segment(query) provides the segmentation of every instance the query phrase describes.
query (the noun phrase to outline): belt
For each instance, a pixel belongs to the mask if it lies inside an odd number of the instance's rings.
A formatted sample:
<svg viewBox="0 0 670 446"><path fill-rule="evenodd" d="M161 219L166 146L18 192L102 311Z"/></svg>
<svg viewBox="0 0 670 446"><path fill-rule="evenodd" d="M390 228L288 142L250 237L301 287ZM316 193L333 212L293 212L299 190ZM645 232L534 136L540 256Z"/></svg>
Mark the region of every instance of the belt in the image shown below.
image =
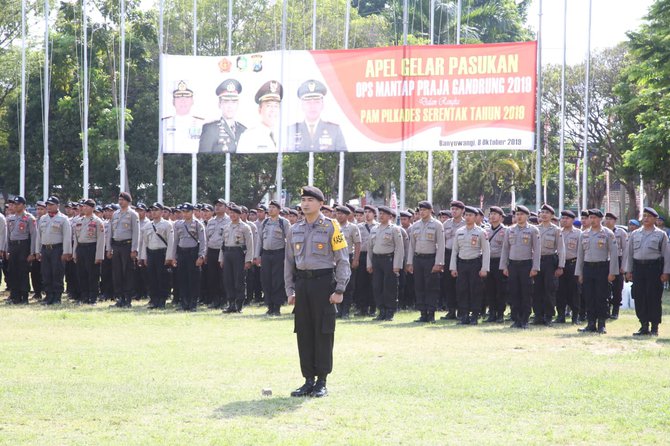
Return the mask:
<svg viewBox="0 0 670 446"><path fill-rule="evenodd" d="M93 246L97 245L97 242L90 242L84 243L78 242L77 245L79 247L84 247Z"/></svg>
<svg viewBox="0 0 670 446"><path fill-rule="evenodd" d="M414 257L423 258L431 258L435 257L436 253L429 254L419 253L414 253Z"/></svg>
<svg viewBox="0 0 670 446"><path fill-rule="evenodd" d="M576 263L577 259L578 258L575 258L571 259L567 259L565 260L566 264L569 263Z"/></svg>
<svg viewBox="0 0 670 446"><path fill-rule="evenodd" d="M21 243L26 243L30 242L30 239L25 239L23 240L10 240L9 242L10 246L11 244L16 245L23 244Z"/></svg>
<svg viewBox="0 0 670 446"><path fill-rule="evenodd" d="M394 257L394 253L389 253L379 254L373 253L373 256L377 257L381 257L392 258Z"/></svg>
<svg viewBox="0 0 670 446"><path fill-rule="evenodd" d="M262 249L262 254L264 253L268 253L272 254L282 252L286 251L285 250L285 248L282 248L273 250L266 249Z"/></svg>
<svg viewBox="0 0 670 446"><path fill-rule="evenodd" d="M333 275L333 268L326 268L328 269L305 270L296 270L296 277L304 279L310 279L322 277L328 275Z"/></svg>
<svg viewBox="0 0 670 446"><path fill-rule="evenodd" d="M465 263L473 263L480 262L482 261L482 257L478 257L473 259L463 259L459 257L457 258L458 262Z"/></svg>
<svg viewBox="0 0 670 446"><path fill-rule="evenodd" d="M112 245L129 245L132 243L132 239L118 240L114 240L113 238L112 243Z"/></svg>
<svg viewBox="0 0 670 446"><path fill-rule="evenodd" d="M586 262L585 260L584 265L593 266L600 266L609 265L609 261L591 262Z"/></svg>
<svg viewBox="0 0 670 446"><path fill-rule="evenodd" d="M225 246L222 248L224 252L227 251L241 251L246 250L246 246Z"/></svg>
<svg viewBox="0 0 670 446"><path fill-rule="evenodd" d="M155 249L147 248L147 251L154 252L165 251L168 249L166 248L159 248Z"/></svg>
<svg viewBox="0 0 670 446"><path fill-rule="evenodd" d="M637 264L643 265L660 263L664 259L660 258L656 258L658 259L640 260L634 259L634 263Z"/></svg>
<svg viewBox="0 0 670 446"><path fill-rule="evenodd" d="M541 255L541 260L553 259L557 257L557 254L550 254L546 255Z"/></svg>
<svg viewBox="0 0 670 446"><path fill-rule="evenodd" d="M529 263L533 263L532 262L531 258L526 260L508 260L508 263L511 265L521 265Z"/></svg>
<svg viewBox="0 0 670 446"><path fill-rule="evenodd" d="M195 250L199 249L199 246L188 247L184 247L178 246L177 249L182 250Z"/></svg>
<svg viewBox="0 0 670 446"><path fill-rule="evenodd" d="M42 248L44 248L48 250L51 250L62 247L63 245L62 243L58 243L56 244L41 244Z"/></svg>

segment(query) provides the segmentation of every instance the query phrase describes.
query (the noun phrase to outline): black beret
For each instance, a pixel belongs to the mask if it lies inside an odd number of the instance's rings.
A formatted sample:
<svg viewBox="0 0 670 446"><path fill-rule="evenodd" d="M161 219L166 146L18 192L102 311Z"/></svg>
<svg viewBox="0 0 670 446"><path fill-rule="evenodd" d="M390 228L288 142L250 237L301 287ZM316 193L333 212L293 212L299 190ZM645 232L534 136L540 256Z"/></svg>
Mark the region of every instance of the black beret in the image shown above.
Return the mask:
<svg viewBox="0 0 670 446"><path fill-rule="evenodd" d="M96 202L92 199L89 198L89 199L84 200L83 206L84 205L94 208L96 207Z"/></svg>
<svg viewBox="0 0 670 446"><path fill-rule="evenodd" d="M42 207L42 208L46 207L46 203L44 201L40 200L36 202L36 207Z"/></svg>
<svg viewBox="0 0 670 446"><path fill-rule="evenodd" d="M450 207L456 207L461 209L465 209L465 204L461 201L457 200L453 200L450 204Z"/></svg>
<svg viewBox="0 0 670 446"><path fill-rule="evenodd" d="M529 217L529 222L533 224L538 224L539 222L538 218L536 216L533 216Z"/></svg>
<svg viewBox="0 0 670 446"><path fill-rule="evenodd" d="M601 210L599 209L593 208L595 209L589 209L588 211L588 215L591 216L595 216L599 218L603 218L603 214Z"/></svg>
<svg viewBox="0 0 670 446"><path fill-rule="evenodd" d="M15 196L13 200L13 203L18 204L26 204L26 199L22 196Z"/></svg>
<svg viewBox="0 0 670 446"><path fill-rule="evenodd" d="M527 214L525 215L530 215L530 213L529 209L525 206L521 205L517 205L515 209L515 213L520 212Z"/></svg>
<svg viewBox="0 0 670 446"><path fill-rule="evenodd" d="M325 201L325 197L323 193L319 188L312 186L304 186L301 191L301 197L312 197L322 202Z"/></svg>
<svg viewBox="0 0 670 446"><path fill-rule="evenodd" d="M569 210L564 210L561 212L561 216L563 216L575 219L576 218L576 214L573 211Z"/></svg>
<svg viewBox="0 0 670 446"><path fill-rule="evenodd" d="M378 208L379 212L383 212L389 215L394 217L396 216L395 211L391 208L387 206L381 206Z"/></svg>
<svg viewBox="0 0 670 446"><path fill-rule="evenodd" d="M449 217L451 217L450 212L444 209L439 211L438 215L443 215Z"/></svg>
<svg viewBox="0 0 670 446"><path fill-rule="evenodd" d="M116 203L112 203L111 205L111 209L115 211L120 209L120 206Z"/></svg>
<svg viewBox="0 0 670 446"><path fill-rule="evenodd" d="M346 206L338 206L334 209L338 212L341 212L347 215L349 215L351 214L351 210Z"/></svg>
<svg viewBox="0 0 670 446"><path fill-rule="evenodd" d="M148 208L151 210L163 210L166 208L159 202L155 202Z"/></svg>
<svg viewBox="0 0 670 446"><path fill-rule="evenodd" d="M140 203L136 205L136 208L139 209L146 211L148 210L147 206L143 203Z"/></svg>
<svg viewBox="0 0 670 446"><path fill-rule="evenodd" d="M103 211L103 207L101 205L97 205L95 208L95 212L101 212Z"/></svg>
<svg viewBox="0 0 670 446"><path fill-rule="evenodd" d="M226 79L217 87L216 92L217 96L223 99L235 100L239 98L239 94L240 94L242 90L242 86L237 80L233 79Z"/></svg>
<svg viewBox="0 0 670 446"><path fill-rule="evenodd" d="M464 208L464 212L467 213L471 213L475 215L479 214L477 208L470 206L465 206Z"/></svg>
<svg viewBox="0 0 670 446"><path fill-rule="evenodd" d="M214 203L214 205L221 204L225 206L227 206L227 202L222 198L218 198Z"/></svg>
<svg viewBox="0 0 670 446"><path fill-rule="evenodd" d="M209 204L204 204L203 206L203 210L210 211L210 212L214 210L213 206Z"/></svg>
<svg viewBox="0 0 670 446"><path fill-rule="evenodd" d="M374 206L370 205L365 205L364 208L364 210L369 210L376 214L377 214L377 210Z"/></svg>
<svg viewBox="0 0 670 446"><path fill-rule="evenodd" d="M431 202L429 201L421 201L418 203L418 207L421 208L433 210L433 206Z"/></svg>
<svg viewBox="0 0 670 446"><path fill-rule="evenodd" d="M355 210L356 208L352 205L348 203L345 204L345 205L352 213L356 211Z"/></svg>
<svg viewBox="0 0 670 446"><path fill-rule="evenodd" d="M304 82L298 89L297 94L300 99L320 99L327 94L327 89L325 85L321 82L317 80L311 79Z"/></svg>
<svg viewBox="0 0 670 446"><path fill-rule="evenodd" d="M647 213L656 218L660 217L659 216L658 212L653 208L651 207L646 207L643 209L643 213Z"/></svg>
<svg viewBox="0 0 670 446"><path fill-rule="evenodd" d="M237 205L233 203L230 203L229 206L229 210L238 214L240 214L242 213L242 209Z"/></svg>
<svg viewBox="0 0 670 446"><path fill-rule="evenodd" d="M413 215L406 211L402 211L399 213L400 217L404 217L411 218L412 216Z"/></svg>
<svg viewBox="0 0 670 446"><path fill-rule="evenodd" d="M281 102L283 95L283 88L280 82L273 80L268 81L260 87L255 96L255 100L257 104L267 101L272 101Z"/></svg>
<svg viewBox="0 0 670 446"><path fill-rule="evenodd" d="M479 215L484 216L484 213L482 209L480 208L476 208L478 216Z"/></svg>
<svg viewBox="0 0 670 446"><path fill-rule="evenodd" d="M505 215L503 209L497 206L491 206L489 209L489 213L494 212L494 213L498 213L499 215L504 216Z"/></svg>
<svg viewBox="0 0 670 446"><path fill-rule="evenodd" d="M118 198L119 198L123 199L128 202L132 202L132 198L130 193L126 192L121 192Z"/></svg>
<svg viewBox="0 0 670 446"><path fill-rule="evenodd" d="M618 218L615 214L611 212L607 212L606 214L605 212L605 217L608 218L615 219L613 220L618 220Z"/></svg>
<svg viewBox="0 0 670 446"><path fill-rule="evenodd" d="M243 206L240 206L240 209L242 213L249 213L249 209L245 206L241 205Z"/></svg>
<svg viewBox="0 0 670 446"><path fill-rule="evenodd" d="M541 206L541 210L550 212L550 213L555 215L555 211L553 207L545 203Z"/></svg>
<svg viewBox="0 0 670 446"><path fill-rule="evenodd" d="M321 209L323 212L324 210L329 212L333 212L333 208L327 205L323 205L322 204Z"/></svg>
<svg viewBox="0 0 670 446"><path fill-rule="evenodd" d="M268 211L268 207L269 205L273 205L280 209L281 209L281 206L277 200L271 200L268 205L263 204L259 204L257 208L258 210L262 210L266 212Z"/></svg>
<svg viewBox="0 0 670 446"><path fill-rule="evenodd" d="M299 216L299 214L297 210L293 209L289 209L289 213L292 215Z"/></svg>
<svg viewBox="0 0 670 446"><path fill-rule="evenodd" d="M44 202L47 204L60 204L60 201L57 196L53 195L52 195Z"/></svg>
<svg viewBox="0 0 670 446"><path fill-rule="evenodd" d="M580 217L588 217L589 215L589 214L588 210L582 210L580 215L582 216Z"/></svg>
<svg viewBox="0 0 670 446"><path fill-rule="evenodd" d="M407 212L413 216L415 213L415 211L413 209L409 208L405 211Z"/></svg>
<svg viewBox="0 0 670 446"><path fill-rule="evenodd" d="M192 204L187 202L181 205L181 210L184 211L193 211L195 208L196 207Z"/></svg>
<svg viewBox="0 0 670 446"><path fill-rule="evenodd" d="M356 207L354 213L361 214L365 213L364 212L364 209L360 207Z"/></svg>
<svg viewBox="0 0 670 446"><path fill-rule="evenodd" d="M530 216L533 217L538 217L538 213L536 212L530 212Z"/></svg>

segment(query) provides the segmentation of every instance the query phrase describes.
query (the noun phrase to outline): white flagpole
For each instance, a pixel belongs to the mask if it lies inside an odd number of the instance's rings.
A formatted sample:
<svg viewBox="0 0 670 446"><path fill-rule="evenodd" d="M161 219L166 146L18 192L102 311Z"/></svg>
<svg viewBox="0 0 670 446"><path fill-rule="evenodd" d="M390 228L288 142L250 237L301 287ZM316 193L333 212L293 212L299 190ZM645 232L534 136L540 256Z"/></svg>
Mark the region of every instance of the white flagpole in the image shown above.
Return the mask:
<svg viewBox="0 0 670 446"><path fill-rule="evenodd" d="M192 154L192 187L191 202L195 205L197 201L197 188L198 170L198 166L197 151ZM193 0L193 56L197 56L197 0Z"/></svg>
<svg viewBox="0 0 670 446"><path fill-rule="evenodd" d="M120 180L120 191L128 191L126 167L125 148L125 109L126 105L125 88L125 10L125 0L120 0L120 33L121 37L120 54L120 83L119 87L120 113L119 140L119 158Z"/></svg>
<svg viewBox="0 0 670 446"><path fill-rule="evenodd" d="M49 16L50 12L49 7L49 0L45 0L44 4L45 12L45 40L44 49L45 53L44 66L44 92L43 107L44 116L43 145L44 149L43 168L43 199L46 200L49 194L49 148L48 144L49 128L49 109L50 95L49 91L50 79L49 41Z"/></svg>
<svg viewBox="0 0 670 446"><path fill-rule="evenodd" d="M588 203L588 144L589 116L590 106L589 102L590 84L590 69L591 47L591 33L592 11L592 0L589 0L588 26L587 43L586 65L585 86L585 105L584 128L583 155L583 170L582 201L582 209L587 209Z"/></svg>
<svg viewBox="0 0 670 446"><path fill-rule="evenodd" d="M225 200L230 202L231 176L231 156L229 152L226 152L225 159ZM228 56L232 56L232 22L233 0L228 0L228 46Z"/></svg>
<svg viewBox="0 0 670 446"><path fill-rule="evenodd" d="M21 74L21 92L20 143L20 175L19 173L20 184L19 189L20 195L25 197L25 169L26 165L25 158L25 131L26 109L26 25L26 0L22 0L21 10L22 18L21 22L22 44L21 55L22 59Z"/></svg>
<svg viewBox="0 0 670 446"><path fill-rule="evenodd" d="M89 105L89 78L88 69L87 18L87 0L82 0L82 20L83 42L83 94L84 98L83 107L83 123L82 127L83 133L83 139L82 143L83 153L83 198L87 199L89 195L89 161L88 138L88 125L89 117L88 113Z"/></svg>
<svg viewBox="0 0 670 446"><path fill-rule="evenodd" d="M455 200L458 198L458 173L459 155L457 150L455 149L453 153L452 164L453 173L452 178L452 199ZM457 18L456 41L456 45L460 45L461 41L461 27L462 5L462 0L458 0L457 7Z"/></svg>
<svg viewBox="0 0 670 446"><path fill-rule="evenodd" d="M338 184L338 201L340 204L344 203L344 185L345 163L345 152L339 152L339 161ZM344 45L344 49L349 49L350 18L351 2L347 1L346 4L345 22Z"/></svg>
<svg viewBox="0 0 670 446"><path fill-rule="evenodd" d="M158 118L159 126L159 146L158 148L156 181L157 185L157 200L159 203L163 203L164 162L163 149L164 140L163 137L163 128L164 124L160 115L163 109L163 89L159 86L159 114ZM164 0L159 0L159 33L158 37L159 55L159 77L161 81L164 80L163 73L163 48L164 26Z"/></svg>
<svg viewBox="0 0 670 446"><path fill-rule="evenodd" d="M400 196L399 200L400 204L400 208L404 209L405 205L406 187L406 155L404 138L404 134L401 148L400 171ZM403 45L406 47L408 43L407 38L408 40L408 0L403 0Z"/></svg>
<svg viewBox="0 0 670 446"><path fill-rule="evenodd" d="M287 23L286 25L287 18L288 0L283 0L282 5L282 12L281 45L281 72L280 83L284 84L285 55L287 32ZM282 130L279 133L279 141L277 155L276 182L276 192L278 200L282 200L283 174L283 161L281 147ZM280 112L280 129L283 129L282 114Z"/></svg>
<svg viewBox="0 0 670 446"><path fill-rule="evenodd" d="M536 164L535 168L536 180L536 208L538 211L541 205L542 189L542 172L541 168L542 156L541 152L542 146L541 136L542 122L542 57L542 29L543 1L540 0L538 17L539 21L538 29L537 50L537 78L536 133L535 137L536 147Z"/></svg>
<svg viewBox="0 0 670 446"><path fill-rule="evenodd" d="M433 198L433 172L434 168L433 163L433 151L432 147L428 149L427 157L428 155L427 164L427 200L432 202ZM434 20L435 0L430 0L430 45L434 45Z"/></svg>
<svg viewBox="0 0 670 446"><path fill-rule="evenodd" d="M316 50L316 30L317 8L317 0L313 0L312 19L312 50ZM314 180L314 152L310 151L308 157L308 185L312 187Z"/></svg>
<svg viewBox="0 0 670 446"><path fill-rule="evenodd" d="M561 117L559 167L559 212L564 209L565 171L564 147L565 135L565 124L566 119L565 112L566 101L565 96L565 88L566 81L565 77L567 48L567 0L564 0L563 40L563 56L561 74Z"/></svg>

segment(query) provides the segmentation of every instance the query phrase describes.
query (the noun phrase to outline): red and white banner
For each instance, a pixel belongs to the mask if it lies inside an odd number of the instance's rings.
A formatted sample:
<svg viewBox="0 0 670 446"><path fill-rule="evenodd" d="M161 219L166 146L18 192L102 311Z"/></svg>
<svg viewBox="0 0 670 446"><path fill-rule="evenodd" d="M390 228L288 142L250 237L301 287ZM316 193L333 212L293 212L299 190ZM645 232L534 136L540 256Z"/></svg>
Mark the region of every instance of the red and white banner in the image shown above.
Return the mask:
<svg viewBox="0 0 670 446"><path fill-rule="evenodd" d="M534 130L536 99L536 42L449 46L414 46L343 50L270 52L227 57L183 56L162 55L161 89L163 97L162 126L165 153L225 153L318 152L339 151L364 152L446 150L532 150L534 146Z"/></svg>

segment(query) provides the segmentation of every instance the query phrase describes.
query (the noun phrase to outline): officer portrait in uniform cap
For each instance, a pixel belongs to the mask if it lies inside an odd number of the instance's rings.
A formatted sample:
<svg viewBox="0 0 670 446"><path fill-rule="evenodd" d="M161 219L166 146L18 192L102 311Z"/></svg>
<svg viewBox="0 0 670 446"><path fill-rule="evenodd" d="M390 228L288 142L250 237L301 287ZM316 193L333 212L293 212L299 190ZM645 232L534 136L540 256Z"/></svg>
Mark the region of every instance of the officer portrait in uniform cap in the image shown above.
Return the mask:
<svg viewBox="0 0 670 446"><path fill-rule="evenodd" d="M165 139L164 153L194 153L197 149L202 130L204 119L193 112L194 98L194 93L189 87L186 80L177 80L172 93L173 97L174 114L163 118L163 127Z"/></svg>
<svg viewBox="0 0 670 446"><path fill-rule="evenodd" d="M258 90L255 96L255 100L258 105L259 123L255 126L250 128L242 134L238 144L238 153L261 153L276 152L279 141L279 132L276 126L278 123L280 115L280 106L283 95L283 88L280 82L274 80L270 80L263 84Z"/></svg>
<svg viewBox="0 0 670 446"><path fill-rule="evenodd" d="M303 122L297 122L289 126L287 139L288 151L310 152L331 151L346 151L347 149L343 134L339 125L320 118L324 108L324 97L327 93L326 85L317 80L311 79L302 83L298 90L297 94L300 100L304 118Z"/></svg>
<svg viewBox="0 0 670 446"><path fill-rule="evenodd" d="M247 127L235 120L239 105L239 96L242 91L242 86L236 79L226 79L217 87L216 92L218 99L218 105L222 116L218 119L207 123L203 126L198 153L235 153L241 136Z"/></svg>

